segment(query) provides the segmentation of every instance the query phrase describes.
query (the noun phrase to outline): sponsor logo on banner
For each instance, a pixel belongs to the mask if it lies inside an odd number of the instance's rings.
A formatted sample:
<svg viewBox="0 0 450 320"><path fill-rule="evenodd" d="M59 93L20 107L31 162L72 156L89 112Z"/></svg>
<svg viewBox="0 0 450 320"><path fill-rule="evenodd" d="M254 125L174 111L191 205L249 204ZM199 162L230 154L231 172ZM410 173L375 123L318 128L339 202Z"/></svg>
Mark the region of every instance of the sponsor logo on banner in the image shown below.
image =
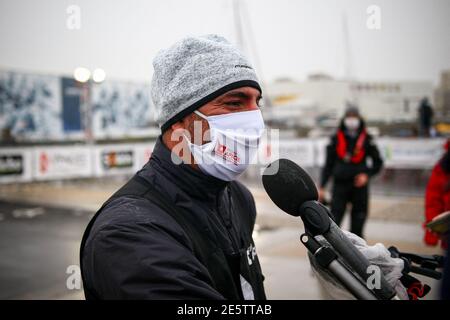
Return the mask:
<svg viewBox="0 0 450 320"><path fill-rule="evenodd" d="M125 151L113 151L103 152L101 156L103 169L107 170L115 168L132 168L134 164L133 157L133 151L129 150Z"/></svg>
<svg viewBox="0 0 450 320"><path fill-rule="evenodd" d="M36 166L35 164L34 178L39 179L43 178L46 179L58 178L81 177L90 176L91 174L90 155L89 150L85 148L71 147L49 147L36 150L35 156Z"/></svg>
<svg viewBox="0 0 450 320"><path fill-rule="evenodd" d="M79 168L85 165L87 161L86 155L82 154L61 154L55 153L50 159L46 152L42 152L40 156L39 161L40 166L39 166L41 173L46 173L49 171L49 167L65 169L75 168Z"/></svg>
<svg viewBox="0 0 450 320"><path fill-rule="evenodd" d="M153 144L149 144L145 143L147 144L136 144L133 150L134 150L135 154L135 169L138 170L144 166L149 160L152 154L153 149L154 145Z"/></svg>
<svg viewBox="0 0 450 320"><path fill-rule="evenodd" d="M24 170L23 165L23 156L19 154L11 154L9 155L0 155L0 176L18 175L22 175Z"/></svg>
<svg viewBox="0 0 450 320"><path fill-rule="evenodd" d="M421 139L412 140L392 139L378 139L377 144L385 161L385 167L403 169L407 168L412 169L421 169L432 168L434 165L440 158L444 152L443 146L446 140L441 139L431 139L427 140Z"/></svg>
<svg viewBox="0 0 450 320"><path fill-rule="evenodd" d="M41 173L45 174L47 172L48 168L49 160L46 152L42 152L40 155L39 162L39 169Z"/></svg>

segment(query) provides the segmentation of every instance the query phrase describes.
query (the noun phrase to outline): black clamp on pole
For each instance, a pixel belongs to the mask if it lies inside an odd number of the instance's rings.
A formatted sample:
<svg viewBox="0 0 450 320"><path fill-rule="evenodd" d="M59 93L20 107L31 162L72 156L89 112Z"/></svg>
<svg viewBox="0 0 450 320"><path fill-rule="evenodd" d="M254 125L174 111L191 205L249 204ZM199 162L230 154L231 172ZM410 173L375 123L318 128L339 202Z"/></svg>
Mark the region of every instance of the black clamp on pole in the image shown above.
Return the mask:
<svg viewBox="0 0 450 320"><path fill-rule="evenodd" d="M319 266L330 271L338 280L356 299L363 300L377 300L377 297L347 268L338 260L338 256L332 247L323 246L310 234L307 232L300 236L300 240L312 255Z"/></svg>

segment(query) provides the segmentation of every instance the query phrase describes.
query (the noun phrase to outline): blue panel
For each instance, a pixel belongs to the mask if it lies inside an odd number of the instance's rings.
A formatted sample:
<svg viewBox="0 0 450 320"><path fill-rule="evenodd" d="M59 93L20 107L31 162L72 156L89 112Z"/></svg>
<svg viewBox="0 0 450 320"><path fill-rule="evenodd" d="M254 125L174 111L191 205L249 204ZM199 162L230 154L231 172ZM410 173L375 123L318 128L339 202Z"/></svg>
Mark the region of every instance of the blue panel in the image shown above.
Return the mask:
<svg viewBox="0 0 450 320"><path fill-rule="evenodd" d="M62 78L62 101L63 105L62 112L63 128L64 132L82 131L82 120L81 111L82 97L81 99L82 91L82 85L73 79L71 78Z"/></svg>

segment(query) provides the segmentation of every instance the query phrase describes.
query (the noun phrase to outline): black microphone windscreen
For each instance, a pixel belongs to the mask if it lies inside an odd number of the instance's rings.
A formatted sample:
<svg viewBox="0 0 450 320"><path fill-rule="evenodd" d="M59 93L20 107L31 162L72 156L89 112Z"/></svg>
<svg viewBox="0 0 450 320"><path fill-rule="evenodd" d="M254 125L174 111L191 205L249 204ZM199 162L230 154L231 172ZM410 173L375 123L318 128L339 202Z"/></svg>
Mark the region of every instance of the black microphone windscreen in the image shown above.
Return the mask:
<svg viewBox="0 0 450 320"><path fill-rule="evenodd" d="M311 178L302 168L292 161L287 159L279 159L268 165L264 171L262 179L263 185L271 200L281 209L287 213L294 216L298 216L300 207L304 202L318 199L318 193L315 185Z"/></svg>

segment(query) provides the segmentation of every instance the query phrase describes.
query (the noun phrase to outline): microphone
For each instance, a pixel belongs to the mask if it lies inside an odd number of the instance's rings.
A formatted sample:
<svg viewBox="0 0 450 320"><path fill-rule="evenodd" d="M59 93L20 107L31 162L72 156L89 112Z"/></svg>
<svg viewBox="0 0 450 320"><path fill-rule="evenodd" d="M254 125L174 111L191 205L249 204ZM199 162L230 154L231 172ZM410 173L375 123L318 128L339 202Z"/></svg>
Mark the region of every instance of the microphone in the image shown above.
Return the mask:
<svg viewBox="0 0 450 320"><path fill-rule="evenodd" d="M279 159L268 165L264 171L262 178L263 185L267 193L271 199L280 209L293 216L300 216L304 223L306 231L314 236L321 235L328 241L354 271L366 282L371 275L368 272L368 268L371 264L367 259L351 242L333 220L332 216L328 209L317 201L318 197L317 189L312 179L302 168L292 161L287 159ZM396 296L396 292L380 272L380 288L373 288L375 295L381 299L391 299Z"/></svg>

